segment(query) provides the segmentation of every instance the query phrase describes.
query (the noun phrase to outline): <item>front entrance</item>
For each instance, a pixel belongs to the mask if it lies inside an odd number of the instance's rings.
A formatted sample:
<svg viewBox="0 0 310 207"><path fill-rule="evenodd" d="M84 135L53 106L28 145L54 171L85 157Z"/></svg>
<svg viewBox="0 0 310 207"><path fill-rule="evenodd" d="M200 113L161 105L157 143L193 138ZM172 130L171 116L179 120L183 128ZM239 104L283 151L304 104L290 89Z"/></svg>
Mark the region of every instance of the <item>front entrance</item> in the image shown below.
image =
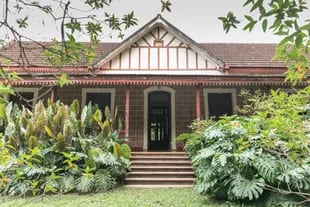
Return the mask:
<svg viewBox="0 0 310 207"><path fill-rule="evenodd" d="M170 93L161 91L157 91L149 93L148 98L149 107L148 108L148 150L166 150L170 149L171 135L171 119L170 114L171 108L170 97Z"/></svg>

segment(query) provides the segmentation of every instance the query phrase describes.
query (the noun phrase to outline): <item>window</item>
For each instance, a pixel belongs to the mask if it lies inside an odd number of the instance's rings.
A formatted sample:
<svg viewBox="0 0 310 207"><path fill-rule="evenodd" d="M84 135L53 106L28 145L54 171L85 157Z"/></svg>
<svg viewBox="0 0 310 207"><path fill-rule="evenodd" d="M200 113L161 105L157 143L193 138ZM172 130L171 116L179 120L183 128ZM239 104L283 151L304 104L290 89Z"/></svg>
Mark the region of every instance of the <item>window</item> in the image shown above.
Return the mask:
<svg viewBox="0 0 310 207"><path fill-rule="evenodd" d="M101 110L103 113L107 105L110 109L110 111L114 111L115 90L116 89L110 88L83 88L82 91L82 106L84 106L88 104L90 102L93 104L97 104Z"/></svg>
<svg viewBox="0 0 310 207"><path fill-rule="evenodd" d="M234 114L234 109L236 105L236 90L234 89L223 89L220 88L216 89L204 89L205 110L206 116L207 118L214 117L216 121L220 116L226 115L230 115Z"/></svg>
<svg viewBox="0 0 310 207"><path fill-rule="evenodd" d="M32 110L36 101L36 100L38 97L38 88L15 88L16 94L17 95L10 95L8 99L10 101L19 105L23 105L29 109Z"/></svg>

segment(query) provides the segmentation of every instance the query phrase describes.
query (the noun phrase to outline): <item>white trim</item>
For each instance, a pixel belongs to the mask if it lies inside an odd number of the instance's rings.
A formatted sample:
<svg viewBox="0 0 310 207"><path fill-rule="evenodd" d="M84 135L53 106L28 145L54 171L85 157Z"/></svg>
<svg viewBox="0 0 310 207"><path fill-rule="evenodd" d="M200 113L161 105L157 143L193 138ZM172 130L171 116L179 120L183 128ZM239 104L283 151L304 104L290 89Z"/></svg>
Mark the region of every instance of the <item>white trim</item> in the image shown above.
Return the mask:
<svg viewBox="0 0 310 207"><path fill-rule="evenodd" d="M39 93L39 88L25 87L17 87L12 89L15 89L13 90L19 93L28 92L32 92L33 94L32 108L34 109L35 105L36 104L38 100L37 101Z"/></svg>
<svg viewBox="0 0 310 207"><path fill-rule="evenodd" d="M225 76L226 75L225 73L215 69L199 70L201 69L193 70L186 70L182 69L170 70L161 70L163 69L157 70L137 70L133 69L129 70L121 70L105 69L98 72L98 74L107 75L174 75L178 76L187 75L191 75L195 76L200 75L213 75L217 76L221 75Z"/></svg>
<svg viewBox="0 0 310 207"><path fill-rule="evenodd" d="M224 64L224 63L213 55L208 52L208 51L182 32L159 15L157 17L153 19L138 30L126 39L119 45L109 53L95 65L100 68L126 49L128 48L137 41L142 38L154 29L154 28L159 27L167 31L178 39L186 45L190 45L191 49L196 52L204 58L210 61L210 60L219 68L223 68Z"/></svg>
<svg viewBox="0 0 310 207"><path fill-rule="evenodd" d="M204 98L205 116L207 120L209 118L209 114L208 97L208 93L231 93L232 95L232 102L233 114L237 113L236 112L235 110L237 103L237 93L235 88L204 88L203 91Z"/></svg>
<svg viewBox="0 0 310 207"><path fill-rule="evenodd" d="M82 88L82 107L83 107L87 104L86 101L86 94L89 93L110 93L111 95L110 111L113 112L114 112L115 102L115 88Z"/></svg>
<svg viewBox="0 0 310 207"><path fill-rule="evenodd" d="M171 106L171 150L176 150L176 131L175 112L175 90L171 88L163 86L155 86L151 87L144 89L144 122L143 141L143 150L148 150L148 104L148 94L151 92L158 91L162 91L170 93L171 102L170 100Z"/></svg>

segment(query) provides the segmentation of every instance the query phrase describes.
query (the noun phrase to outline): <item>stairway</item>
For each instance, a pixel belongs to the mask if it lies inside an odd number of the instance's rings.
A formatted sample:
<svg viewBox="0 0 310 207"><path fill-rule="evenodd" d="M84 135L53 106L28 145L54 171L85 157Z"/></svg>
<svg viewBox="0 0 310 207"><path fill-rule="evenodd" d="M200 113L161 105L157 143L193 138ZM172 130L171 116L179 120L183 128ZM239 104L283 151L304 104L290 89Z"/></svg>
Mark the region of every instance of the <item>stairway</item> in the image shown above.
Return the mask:
<svg viewBox="0 0 310 207"><path fill-rule="evenodd" d="M128 176L125 180L125 186L128 187L191 187L193 183L194 178L194 174L188 157L184 152L132 152L131 163L132 163L131 168L132 171L128 174Z"/></svg>

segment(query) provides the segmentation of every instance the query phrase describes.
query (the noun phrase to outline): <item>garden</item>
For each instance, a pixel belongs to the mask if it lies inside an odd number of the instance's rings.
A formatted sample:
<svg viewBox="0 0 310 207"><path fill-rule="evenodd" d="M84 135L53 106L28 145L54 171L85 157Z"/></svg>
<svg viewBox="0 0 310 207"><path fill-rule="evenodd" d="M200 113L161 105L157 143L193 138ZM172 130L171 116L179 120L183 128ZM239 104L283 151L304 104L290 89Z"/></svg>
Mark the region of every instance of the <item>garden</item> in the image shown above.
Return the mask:
<svg viewBox="0 0 310 207"><path fill-rule="evenodd" d="M186 140L185 148L191 159L196 176L194 191L199 194L213 197L222 200L234 201L237 203L260 204L264 206L306 206L310 204L310 86L291 94L279 91L271 91L270 97L259 92L251 93L243 90L245 105L238 109L239 115L221 117L218 121L207 120L197 121L192 124L193 133L183 134L178 137L179 140Z"/></svg>

